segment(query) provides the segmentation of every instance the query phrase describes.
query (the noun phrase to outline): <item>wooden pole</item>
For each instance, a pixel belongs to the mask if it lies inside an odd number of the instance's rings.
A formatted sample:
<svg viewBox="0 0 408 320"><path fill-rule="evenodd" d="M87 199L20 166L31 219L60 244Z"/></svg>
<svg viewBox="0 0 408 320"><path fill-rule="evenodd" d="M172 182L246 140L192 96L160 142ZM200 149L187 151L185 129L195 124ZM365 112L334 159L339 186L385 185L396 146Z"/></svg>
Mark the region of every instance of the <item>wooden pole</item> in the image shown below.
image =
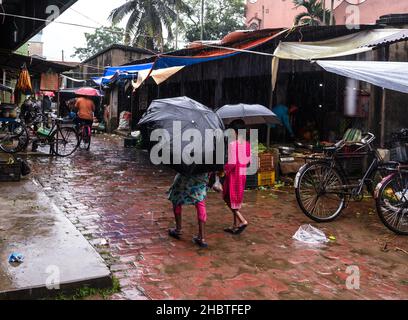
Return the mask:
<svg viewBox="0 0 408 320"><path fill-rule="evenodd" d="M381 115L381 126L380 124L381 131L380 144L383 149L385 146L385 139L386 119L386 105L387 97L386 90L387 89L383 88L382 95ZM389 50L389 46L385 46L387 47L384 47L384 61L389 61L389 55L390 57Z"/></svg>
<svg viewBox="0 0 408 320"><path fill-rule="evenodd" d="M204 0L201 0L201 31L200 40L203 41L204 39Z"/></svg>
<svg viewBox="0 0 408 320"><path fill-rule="evenodd" d="M6 72L7 71L3 70L3 85L6 86ZM3 103L5 100L6 92L4 90L3 95Z"/></svg>
<svg viewBox="0 0 408 320"><path fill-rule="evenodd" d="M177 8L176 14L177 14L176 22L176 26L175 43L175 49L178 50L178 45L179 29L179 13Z"/></svg>
<svg viewBox="0 0 408 320"><path fill-rule="evenodd" d="M331 26L334 25L334 0L331 0L330 18L330 24Z"/></svg>
<svg viewBox="0 0 408 320"><path fill-rule="evenodd" d="M384 148L385 146L385 133L386 115L386 90L387 89L383 88L382 95L381 115L381 129L380 140L381 148Z"/></svg>

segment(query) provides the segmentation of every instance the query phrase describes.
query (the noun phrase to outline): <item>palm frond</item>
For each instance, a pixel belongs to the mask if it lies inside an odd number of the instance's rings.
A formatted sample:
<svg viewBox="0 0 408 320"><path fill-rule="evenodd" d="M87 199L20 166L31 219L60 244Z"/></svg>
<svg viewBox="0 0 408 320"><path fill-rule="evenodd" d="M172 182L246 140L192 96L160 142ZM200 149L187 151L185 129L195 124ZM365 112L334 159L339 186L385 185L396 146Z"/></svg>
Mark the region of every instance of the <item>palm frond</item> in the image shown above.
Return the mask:
<svg viewBox="0 0 408 320"><path fill-rule="evenodd" d="M137 9L137 1L135 0L128 0L127 2L111 11L111 12L108 18L112 23L116 24L121 22L125 17L126 16Z"/></svg>

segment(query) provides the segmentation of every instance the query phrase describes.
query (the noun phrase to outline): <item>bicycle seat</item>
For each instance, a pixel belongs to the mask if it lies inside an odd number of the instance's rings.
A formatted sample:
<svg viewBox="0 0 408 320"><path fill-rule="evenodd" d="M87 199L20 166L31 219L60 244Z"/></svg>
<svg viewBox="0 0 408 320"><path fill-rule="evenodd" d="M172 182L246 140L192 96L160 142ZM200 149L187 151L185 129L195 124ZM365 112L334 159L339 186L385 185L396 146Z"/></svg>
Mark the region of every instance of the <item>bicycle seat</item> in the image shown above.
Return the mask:
<svg viewBox="0 0 408 320"><path fill-rule="evenodd" d="M68 124L72 123L72 120L70 120L59 117L60 118L55 118L52 120L59 124Z"/></svg>

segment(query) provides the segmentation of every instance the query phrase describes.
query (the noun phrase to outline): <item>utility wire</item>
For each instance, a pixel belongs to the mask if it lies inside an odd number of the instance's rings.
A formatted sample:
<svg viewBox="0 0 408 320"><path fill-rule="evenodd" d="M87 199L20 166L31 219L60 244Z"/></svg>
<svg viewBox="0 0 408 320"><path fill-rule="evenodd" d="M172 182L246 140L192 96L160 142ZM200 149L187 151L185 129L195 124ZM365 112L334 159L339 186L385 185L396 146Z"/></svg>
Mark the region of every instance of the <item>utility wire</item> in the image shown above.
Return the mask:
<svg viewBox="0 0 408 320"><path fill-rule="evenodd" d="M60 21L45 19L33 17L28 16L5 13L0 12L0 16L11 17L22 19L29 20L44 22L53 23L71 26L79 27L96 30L100 28L100 27L91 26L82 24L73 23ZM108 29L109 29L110 32L119 34L123 35L123 32L114 30L110 27L104 27ZM137 36L148 38L155 38L154 36L150 36L145 34L141 34ZM169 40L169 38L167 37L163 37L164 40ZM182 42L186 43L188 42L180 41L178 42ZM145 49L148 50L150 49Z"/></svg>
<svg viewBox="0 0 408 320"><path fill-rule="evenodd" d="M262 52L248 50L235 48L222 46L214 45L213 45L202 43L202 45L208 47L212 48L223 49L237 52L254 54L266 56L273 57L275 57L275 55L273 54Z"/></svg>
<svg viewBox="0 0 408 320"><path fill-rule="evenodd" d="M100 25L102 27L107 27L104 24L98 21L97 21L90 17L71 7L70 6L69 10L73 11L78 14L91 21L95 23Z"/></svg>
<svg viewBox="0 0 408 320"><path fill-rule="evenodd" d="M38 21L45 22L49 22L49 23L53 22L58 24L62 24L66 25L79 27L91 29L98 29L98 28L90 26L88 26L80 24L65 22L53 20L39 18L26 16L20 15L11 14L2 12L0 12L0 16L11 17L23 19L28 20Z"/></svg>

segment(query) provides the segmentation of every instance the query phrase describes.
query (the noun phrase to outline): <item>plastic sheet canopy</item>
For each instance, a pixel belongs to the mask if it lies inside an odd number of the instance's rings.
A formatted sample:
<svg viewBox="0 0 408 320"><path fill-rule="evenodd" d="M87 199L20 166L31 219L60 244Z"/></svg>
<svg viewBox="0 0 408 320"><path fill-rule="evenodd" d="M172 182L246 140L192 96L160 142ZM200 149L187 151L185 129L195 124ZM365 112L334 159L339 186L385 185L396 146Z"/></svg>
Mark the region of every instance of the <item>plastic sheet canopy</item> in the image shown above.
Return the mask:
<svg viewBox="0 0 408 320"><path fill-rule="evenodd" d="M317 61L318 64L327 71L333 73L346 77L370 83L380 87L405 93L408 93L408 62L390 62L368 61Z"/></svg>

